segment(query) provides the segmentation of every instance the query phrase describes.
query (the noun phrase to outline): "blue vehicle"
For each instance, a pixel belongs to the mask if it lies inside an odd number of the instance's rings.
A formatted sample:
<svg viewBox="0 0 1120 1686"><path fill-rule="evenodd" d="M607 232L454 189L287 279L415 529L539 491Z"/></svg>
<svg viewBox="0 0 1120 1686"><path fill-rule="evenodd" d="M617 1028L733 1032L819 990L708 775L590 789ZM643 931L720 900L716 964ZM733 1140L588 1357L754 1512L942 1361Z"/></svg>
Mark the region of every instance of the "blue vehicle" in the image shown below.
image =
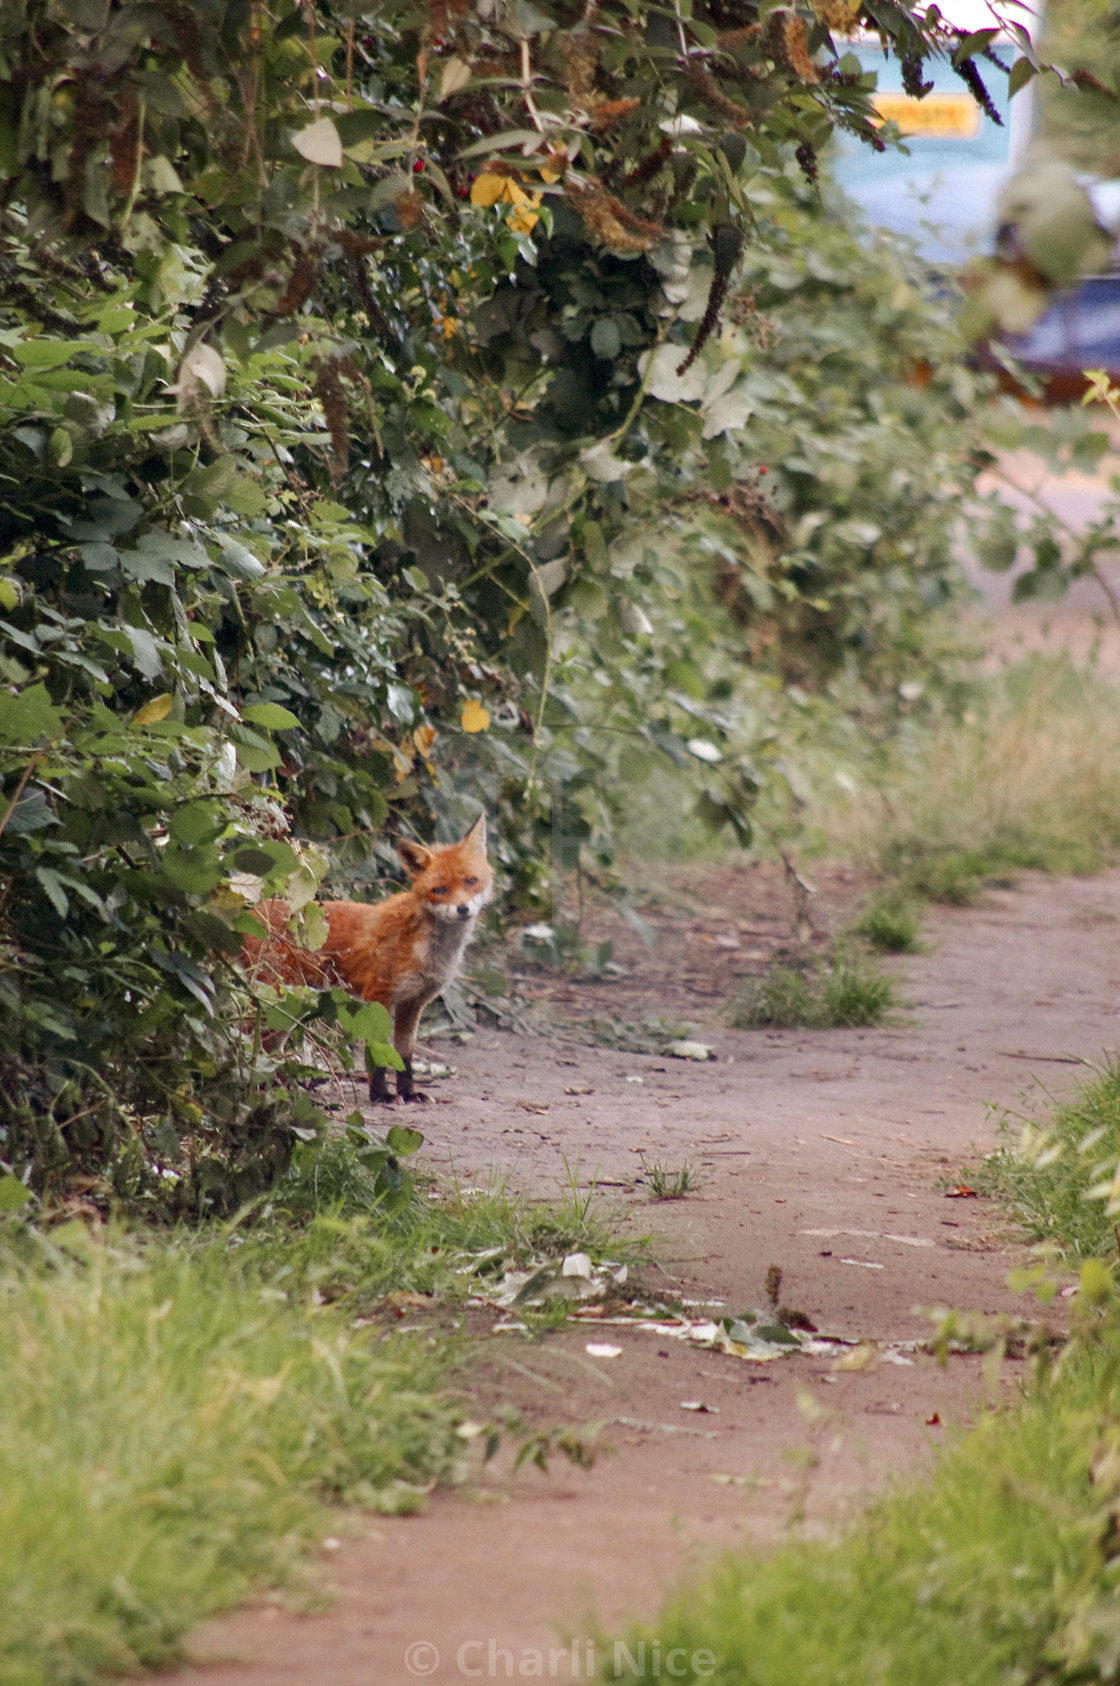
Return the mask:
<svg viewBox="0 0 1120 1686"><path fill-rule="evenodd" d="M923 256L937 267L955 266L993 245L995 198L1029 140L1030 121L1029 92L1008 101L1006 76L982 59L976 60L1003 127L988 118L947 62L930 64L922 72L934 87L920 102L904 93L898 60L886 58L877 42L859 41L848 44L848 55L857 61L861 71L876 71L879 89L874 101L884 119L893 119L902 131L907 152L876 153L853 137L841 133L833 157L833 177L842 190L860 205L870 222L912 236ZM1009 64L1014 50L1009 42L1001 55ZM841 69L855 70L855 64L842 62Z"/></svg>
<svg viewBox="0 0 1120 1686"><path fill-rule="evenodd" d="M893 119L903 133L907 152L874 153L853 137L841 135L833 154L833 177L845 194L859 205L870 223L907 235L934 269L955 268L975 256L996 249L998 193L1024 160L1034 122L1029 89L1008 100L1006 76L980 58L977 62L1002 126L985 114L947 63L928 67L922 74L935 85L921 102L904 93L898 61L885 59L878 42L861 40L847 46L862 71L878 73L876 105L885 119ZM1043 377L1048 395L1059 402L1077 397L1086 388L1081 371L1104 367L1120 381L1120 273L1092 275L1060 293L1026 333L1000 332L999 341L1028 370ZM1120 184L1079 177L1102 229L1114 232L1120 227ZM983 362L1001 369L1004 361L986 347L980 354ZM1010 65L1016 49L996 42L993 49ZM968 19L977 28L991 19Z"/></svg>

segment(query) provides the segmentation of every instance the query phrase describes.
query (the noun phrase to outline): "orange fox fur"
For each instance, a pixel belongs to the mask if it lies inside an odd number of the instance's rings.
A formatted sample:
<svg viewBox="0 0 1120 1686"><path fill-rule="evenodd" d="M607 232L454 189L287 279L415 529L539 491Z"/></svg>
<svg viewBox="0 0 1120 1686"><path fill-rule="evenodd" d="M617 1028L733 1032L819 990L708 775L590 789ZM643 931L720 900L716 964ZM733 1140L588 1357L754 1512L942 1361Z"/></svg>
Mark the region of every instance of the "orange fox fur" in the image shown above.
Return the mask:
<svg viewBox="0 0 1120 1686"><path fill-rule="evenodd" d="M340 984L365 1001L380 1001L393 1016L393 1043L405 1066L397 1075L397 1098L416 1099L411 1066L421 1012L457 974L480 913L492 894L492 872L486 856L486 818L481 815L463 838L454 844L430 847L402 838L397 845L402 864L412 882L409 889L376 904L336 901L321 904L328 924L328 938L317 952L301 948L285 933L290 911L283 901L264 902L255 911L269 933L267 938L245 937L242 956L253 974L266 980L324 988ZM389 1100L384 1071L379 1068L370 1075L370 1099Z"/></svg>

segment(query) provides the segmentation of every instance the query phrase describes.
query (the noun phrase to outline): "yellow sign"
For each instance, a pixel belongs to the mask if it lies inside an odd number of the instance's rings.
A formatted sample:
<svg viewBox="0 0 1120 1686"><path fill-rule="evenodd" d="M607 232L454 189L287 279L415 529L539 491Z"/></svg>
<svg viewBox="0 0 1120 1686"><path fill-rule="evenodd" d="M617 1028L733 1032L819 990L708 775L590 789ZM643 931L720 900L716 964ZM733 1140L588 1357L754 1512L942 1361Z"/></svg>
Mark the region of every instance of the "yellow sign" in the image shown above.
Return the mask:
<svg viewBox="0 0 1120 1686"><path fill-rule="evenodd" d="M981 113L978 104L966 93L930 93L920 101L901 92L880 92L873 95L873 105L883 121L894 121L902 134L969 139L979 134Z"/></svg>

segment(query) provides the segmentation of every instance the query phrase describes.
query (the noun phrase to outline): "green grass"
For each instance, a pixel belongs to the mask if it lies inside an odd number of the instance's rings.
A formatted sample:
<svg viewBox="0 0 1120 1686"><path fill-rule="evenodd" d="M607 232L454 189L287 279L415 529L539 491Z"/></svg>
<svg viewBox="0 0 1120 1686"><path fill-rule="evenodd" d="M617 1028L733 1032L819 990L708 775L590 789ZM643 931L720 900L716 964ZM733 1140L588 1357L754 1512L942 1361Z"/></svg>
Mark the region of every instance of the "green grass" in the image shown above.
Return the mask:
<svg viewBox="0 0 1120 1686"><path fill-rule="evenodd" d="M919 950L920 917L914 903L891 893L876 896L853 927L855 934L862 938L873 950L882 953L913 953Z"/></svg>
<svg viewBox="0 0 1120 1686"><path fill-rule="evenodd" d="M1090 1264L1074 1349L1017 1413L982 1417L977 1427L940 1457L928 1482L892 1494L873 1508L857 1528L831 1544L790 1544L768 1557L739 1553L729 1556L671 1601L652 1626L631 1628L618 1652L614 1637L600 1637L601 1679L665 1679L671 1652L679 1679L728 1686L1019 1686L1116 1680L1117 1592L1120 1576L1111 1516L1120 1483L1117 1428L1120 1417L1120 1316L1100 1308L1112 1291L1106 1274Z"/></svg>
<svg viewBox="0 0 1120 1686"><path fill-rule="evenodd" d="M780 1028L854 1028L881 1025L896 1001L894 980L872 968L864 959L837 950L828 969L819 977L779 964L771 965L766 977L747 979L731 1009L731 1024L742 1029L768 1026Z"/></svg>
<svg viewBox="0 0 1120 1686"><path fill-rule="evenodd" d="M911 724L903 738L844 781L856 789L846 796L826 778L818 786L831 794L811 805L804 822L805 833L824 841L829 853L865 859L905 896L968 904L992 883L1011 882L1024 870L1085 874L1101 869L1120 849L1120 710L1117 689L1090 667L1076 667L1067 659L1035 655L996 675L975 681L966 694L968 704Z"/></svg>
<svg viewBox="0 0 1120 1686"><path fill-rule="evenodd" d="M326 1531L322 1502L339 1498L390 1509L415 1507L417 1485L449 1477L457 1460L456 1407L441 1393L441 1354L421 1340L380 1342L377 1330L354 1330L334 1310L313 1305L309 1265L284 1277L251 1246L246 1257L226 1243L145 1244L120 1233L97 1238L73 1224L60 1234L6 1256L0 1300L0 1468L0 1680L7 1686L91 1680L98 1670L120 1671L169 1661L180 1633L200 1616L238 1601L255 1585L290 1576L302 1545Z"/></svg>
<svg viewBox="0 0 1120 1686"><path fill-rule="evenodd" d="M339 1528L326 1506L340 1502L393 1511L415 1508L429 1484L454 1479L466 1446L456 1431L462 1414L448 1388L465 1354L454 1332L456 1306L488 1269L573 1249L620 1253L618 1240L586 1191L568 1188L558 1206L517 1205L502 1192L450 1188L417 1196L396 1212L324 1210L300 1224L278 1209L247 1214L246 1224L172 1236L89 1230L75 1222L46 1233L9 1218L0 1228L0 1686L68 1686L173 1661L181 1635L205 1615L237 1603L254 1589L291 1580L311 1544ZM341 1145L322 1157L323 1187L363 1191ZM421 1333L397 1335L398 1309L384 1296L402 1291L433 1296L434 1316L410 1304L407 1321L426 1324Z"/></svg>
<svg viewBox="0 0 1120 1686"><path fill-rule="evenodd" d="M1032 1241L1054 1243L1066 1256L1118 1258L1117 1226L1120 1222L1120 1063L1101 1070L1082 1086L1073 1101L1056 1107L1044 1123L1005 1113L1000 1126L1001 1146L970 1179L981 1192L997 1195L1009 1206Z"/></svg>
<svg viewBox="0 0 1120 1686"><path fill-rule="evenodd" d="M696 1191L699 1181L695 1170L687 1161L678 1169L672 1169L657 1161L647 1162L643 1154L641 1160L643 1171L643 1178L648 1184L651 1195L658 1200L674 1200L683 1198Z"/></svg>

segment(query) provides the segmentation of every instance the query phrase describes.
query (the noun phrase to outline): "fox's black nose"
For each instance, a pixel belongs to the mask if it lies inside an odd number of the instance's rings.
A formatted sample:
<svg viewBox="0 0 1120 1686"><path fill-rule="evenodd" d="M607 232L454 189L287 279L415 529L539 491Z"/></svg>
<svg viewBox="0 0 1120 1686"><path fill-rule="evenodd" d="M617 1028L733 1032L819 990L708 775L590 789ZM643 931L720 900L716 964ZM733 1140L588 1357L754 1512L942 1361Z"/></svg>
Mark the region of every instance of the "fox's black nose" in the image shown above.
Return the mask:
<svg viewBox="0 0 1120 1686"><path fill-rule="evenodd" d="M457 909L460 919L465 919L469 917L470 911L469 904L459 904Z"/></svg>

